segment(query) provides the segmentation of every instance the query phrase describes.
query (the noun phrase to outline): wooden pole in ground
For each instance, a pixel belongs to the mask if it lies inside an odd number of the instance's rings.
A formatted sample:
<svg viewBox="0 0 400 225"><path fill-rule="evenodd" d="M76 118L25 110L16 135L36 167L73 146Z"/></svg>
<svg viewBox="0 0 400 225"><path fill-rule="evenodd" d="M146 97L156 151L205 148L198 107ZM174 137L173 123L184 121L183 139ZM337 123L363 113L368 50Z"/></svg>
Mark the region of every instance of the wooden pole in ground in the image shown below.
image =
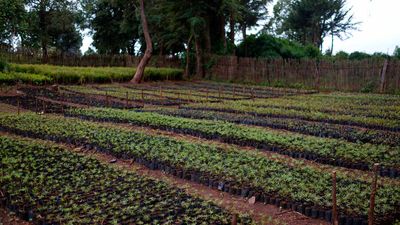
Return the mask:
<svg viewBox="0 0 400 225"><path fill-rule="evenodd" d="M336 171L333 171L332 176L332 207L333 205L332 214L332 219L333 225L338 225L338 216L337 207L336 190Z"/></svg>
<svg viewBox="0 0 400 225"><path fill-rule="evenodd" d="M129 94L127 90L126 95L126 109L128 109L128 108Z"/></svg>
<svg viewBox="0 0 400 225"><path fill-rule="evenodd" d="M251 90L251 98L254 102L255 95L254 97L254 91L252 87Z"/></svg>
<svg viewBox="0 0 400 225"><path fill-rule="evenodd" d="M144 107L145 102L144 97L144 91L142 87L141 92L142 106Z"/></svg>
<svg viewBox="0 0 400 225"><path fill-rule="evenodd" d="M374 213L375 201L375 197L377 190L377 183L379 164L377 163L375 163L373 167L373 179L371 187L370 205L369 211L368 214L368 225L373 225L374 223Z"/></svg>
<svg viewBox="0 0 400 225"><path fill-rule="evenodd" d="M108 93L106 90L106 106L109 107L109 100Z"/></svg>
<svg viewBox="0 0 400 225"><path fill-rule="evenodd" d="M388 59L385 59L383 67L381 73L380 87L380 91L382 94L385 90L386 82L386 75L388 64Z"/></svg>
<svg viewBox="0 0 400 225"><path fill-rule="evenodd" d="M237 219L238 215L236 213L232 215L232 218L231 225L237 225Z"/></svg>
<svg viewBox="0 0 400 225"><path fill-rule="evenodd" d="M237 99L236 98L235 86L233 86L233 99Z"/></svg>
<svg viewBox="0 0 400 225"><path fill-rule="evenodd" d="M18 95L17 100L18 114L19 116L20 112L20 98Z"/></svg>
<svg viewBox="0 0 400 225"><path fill-rule="evenodd" d="M206 100L208 103L209 99L209 91L207 87L206 92Z"/></svg>
<svg viewBox="0 0 400 225"><path fill-rule="evenodd" d="M219 100L221 100L221 86L219 86L218 91Z"/></svg>

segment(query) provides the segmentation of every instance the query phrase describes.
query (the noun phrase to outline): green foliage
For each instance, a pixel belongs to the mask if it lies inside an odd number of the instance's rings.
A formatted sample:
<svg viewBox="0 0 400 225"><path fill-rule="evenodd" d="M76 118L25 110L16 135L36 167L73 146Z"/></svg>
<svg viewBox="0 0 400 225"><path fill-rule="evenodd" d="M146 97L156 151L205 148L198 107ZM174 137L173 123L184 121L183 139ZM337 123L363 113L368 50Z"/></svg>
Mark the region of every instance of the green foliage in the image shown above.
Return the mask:
<svg viewBox="0 0 400 225"><path fill-rule="evenodd" d="M229 180L231 184L237 184L237 188L246 187L252 187L266 193L273 193L286 198L319 206L330 207L331 197L331 176L330 172L312 167L295 160L287 162L277 156L273 159L255 151L244 151L233 147L224 149L208 144L197 144L165 137L154 136L118 127L112 127L85 121L57 116L42 116L31 113L27 113L22 116L12 115L0 115L0 123L3 128L11 128L38 137L48 138L94 146L98 149L102 149L115 156L123 156L128 159L141 157L149 161L156 161L165 165L181 168L187 171L200 171L210 175L218 180ZM364 178L350 175L338 170L337 196L339 209L351 214L362 216L367 214L369 204L365 199L369 197L371 183ZM376 213L380 216L389 214L393 211L400 200L400 193L398 187L388 182L382 184L377 192ZM178 126L182 123L163 118L155 120L147 115L133 114L124 110L91 109L98 117L111 116L118 119L120 115L130 116L133 120L139 115L139 119L145 119L150 123L159 123L164 121ZM226 132L215 129L222 125L229 128L229 124L218 124L213 127L203 126L213 132ZM87 111L84 109L78 109L77 112ZM231 129L227 132L234 133L235 129ZM49 165L61 165L59 163Z"/></svg>
<svg viewBox="0 0 400 225"><path fill-rule="evenodd" d="M6 60L5 60L1 58L0 59L0 72L4 72L8 70L9 66L9 65Z"/></svg>
<svg viewBox="0 0 400 225"><path fill-rule="evenodd" d="M381 160L381 157L386 154L395 150L388 146L376 146L368 144L356 144L343 141L333 140L328 140L324 138L312 137L297 134L289 132L282 132L253 127L245 127L230 123L220 121L179 118L152 113L136 112L125 112L122 110L106 109L108 110L98 109L89 109L87 110L72 110L71 114L77 116L87 116L101 120L113 120L116 122L124 122L142 126L159 127L167 127L174 130L190 130L193 132L198 132L208 136L215 135L221 138L226 139L230 138L255 143L260 143L285 149L289 151L311 152L324 157L342 159L357 162L367 162L371 164L377 160L386 165L397 167L396 161L400 158L400 153L394 154L392 159ZM209 104L202 104L203 107ZM319 146L322 142L323 145Z"/></svg>
<svg viewBox="0 0 400 225"><path fill-rule="evenodd" d="M24 4L25 0L1 0L0 3L0 48L5 46L1 45L11 46L14 39L23 36L26 30L26 22L27 13L24 8Z"/></svg>
<svg viewBox="0 0 400 225"><path fill-rule="evenodd" d="M280 117L302 119L321 122L330 121L331 123L353 125L372 128L379 127L388 130L396 131L400 129L400 118L397 114L399 113L396 107L392 108L396 104L400 104L400 101L397 96L356 95L344 96L332 94L333 95L315 95L311 97L307 96L303 98L299 97L292 99L275 99L259 100L249 104L245 101L231 101L222 103L204 103L185 106L185 108L194 109L201 109L206 108L210 110L216 111L240 113L250 113L254 115L271 117ZM351 110L356 103L362 105L367 105L357 110ZM389 105L389 109L382 109L385 105ZM293 107L284 107L284 105L290 105ZM259 101L259 104L255 104Z"/></svg>
<svg viewBox="0 0 400 225"><path fill-rule="evenodd" d="M11 209L17 208L19 213L29 215L28 219L45 223L54 223L55 220L73 224L99 224L106 223L111 225L113 220L116 224L172 224L179 220L185 224L217 224L226 225L230 224L230 212L211 203L189 195L185 192L163 182L150 179L132 172L116 169L95 159L78 154L56 145L52 145L30 139L22 139L15 137L0 136L0 147L1 169L0 186L2 200L7 199L7 206ZM251 218L240 216L241 224L251 224ZM164 216L171 211L174 216ZM112 220L106 216L112 214Z"/></svg>
<svg viewBox="0 0 400 225"><path fill-rule="evenodd" d="M348 59L353 60L361 60L371 58L371 57L372 56L367 53L362 52L358 51L354 51L356 52L351 53L348 58Z"/></svg>
<svg viewBox="0 0 400 225"><path fill-rule="evenodd" d="M323 39L327 36L332 34L342 39L350 31L356 29L357 23L353 23L353 17L351 14L351 8L346 10L346 0L279 0L274 10L274 22L276 26L276 34L283 34L290 39L295 40L303 44L311 44L319 48L322 48Z"/></svg>
<svg viewBox="0 0 400 225"><path fill-rule="evenodd" d="M14 74L18 74L18 79L26 83L41 84L47 82L65 84L98 83L119 82L123 82L131 80L135 70L134 68L122 67L70 67L46 65L13 64L12 64L9 69L17 73ZM170 68L146 68L144 78L145 81L168 80L181 80L183 75L183 70ZM27 76L23 74L27 72ZM31 77L31 81L29 81L29 77ZM38 76L33 76L34 73ZM45 76L48 79L44 79Z"/></svg>
<svg viewBox="0 0 400 225"><path fill-rule="evenodd" d="M394 51L393 56L398 59L400 59L400 47L398 46L396 46Z"/></svg>
<svg viewBox="0 0 400 225"><path fill-rule="evenodd" d="M374 92L377 88L377 85L375 81L369 81L360 91L363 93L370 93Z"/></svg>
<svg viewBox="0 0 400 225"><path fill-rule="evenodd" d="M86 12L89 19L88 23L93 31L93 45L100 54L119 54L121 53L133 55L135 54L134 44L139 40L140 36L139 29L140 25L140 21L136 13L136 6L131 0L121 0L115 1L105 0L103 1L94 1L96 2L89 1L85 6L87 10Z"/></svg>
<svg viewBox="0 0 400 225"><path fill-rule="evenodd" d="M302 45L296 42L290 41L286 39L277 38L267 34L261 34L257 36L255 35L250 35L247 39L238 46L237 55L240 56L270 58L292 58L296 59L305 58L315 58L321 55L319 49L311 45L302 46Z"/></svg>
<svg viewBox="0 0 400 225"><path fill-rule="evenodd" d="M0 84L12 85L18 83L23 83L37 85L42 85L52 83L52 79L46 76L37 74L22 73L16 72L10 72L4 73L0 72Z"/></svg>
<svg viewBox="0 0 400 225"><path fill-rule="evenodd" d="M339 53L338 51L334 57L337 59L344 60L349 58L349 54L347 52L343 51L339 51Z"/></svg>

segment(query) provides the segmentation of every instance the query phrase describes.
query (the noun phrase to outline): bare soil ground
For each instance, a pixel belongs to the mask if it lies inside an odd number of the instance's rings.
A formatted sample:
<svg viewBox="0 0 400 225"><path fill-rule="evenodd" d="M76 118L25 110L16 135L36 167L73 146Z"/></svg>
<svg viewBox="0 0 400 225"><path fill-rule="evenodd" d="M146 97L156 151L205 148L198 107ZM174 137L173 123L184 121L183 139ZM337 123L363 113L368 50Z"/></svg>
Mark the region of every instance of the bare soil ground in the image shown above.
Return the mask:
<svg viewBox="0 0 400 225"><path fill-rule="evenodd" d="M3 208L0 208L0 225L31 225L32 223L22 220L17 217Z"/></svg>

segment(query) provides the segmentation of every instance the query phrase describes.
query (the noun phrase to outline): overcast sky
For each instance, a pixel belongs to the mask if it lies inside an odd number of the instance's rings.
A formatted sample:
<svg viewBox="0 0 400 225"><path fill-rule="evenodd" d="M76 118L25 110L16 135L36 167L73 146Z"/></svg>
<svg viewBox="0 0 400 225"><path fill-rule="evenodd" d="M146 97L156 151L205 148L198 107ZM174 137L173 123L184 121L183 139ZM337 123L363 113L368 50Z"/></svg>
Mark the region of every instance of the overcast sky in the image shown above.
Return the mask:
<svg viewBox="0 0 400 225"><path fill-rule="evenodd" d="M334 42L334 52L342 50L347 52L360 51L366 52L368 53L381 52L392 54L396 45L400 46L400 0L347 0L348 7L353 7L354 21L361 22L359 26L359 31L352 31L352 36L343 41L336 38ZM83 41L82 52L86 51L92 42L91 38L86 36ZM330 48L331 44L329 36L324 43L324 50Z"/></svg>
<svg viewBox="0 0 400 225"><path fill-rule="evenodd" d="M349 39L342 41L338 39L335 39L334 52L342 50L348 52L359 51L363 51L368 53L381 52L392 54L396 45L400 46L400 0L348 0L348 6L353 7L353 12L355 21L363 22L359 26L359 31L353 31L352 35ZM328 37L324 44L324 49L329 48L331 42Z"/></svg>

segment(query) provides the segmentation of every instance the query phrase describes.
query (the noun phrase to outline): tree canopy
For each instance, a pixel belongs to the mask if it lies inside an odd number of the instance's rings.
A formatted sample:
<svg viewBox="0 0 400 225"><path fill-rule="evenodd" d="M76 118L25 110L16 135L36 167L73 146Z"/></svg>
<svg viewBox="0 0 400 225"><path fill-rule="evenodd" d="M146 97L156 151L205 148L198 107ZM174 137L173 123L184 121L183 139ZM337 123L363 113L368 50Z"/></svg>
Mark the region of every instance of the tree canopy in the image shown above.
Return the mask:
<svg viewBox="0 0 400 225"><path fill-rule="evenodd" d="M335 36L341 39L346 38L349 34L349 32L356 29L358 23L353 21L353 16L351 13L351 8L346 8L346 0L278 0L278 2L274 8L274 17L273 21L275 26L275 32L280 35L299 42L303 44L311 44L322 49L322 46L324 38L330 35L333 37Z"/></svg>

